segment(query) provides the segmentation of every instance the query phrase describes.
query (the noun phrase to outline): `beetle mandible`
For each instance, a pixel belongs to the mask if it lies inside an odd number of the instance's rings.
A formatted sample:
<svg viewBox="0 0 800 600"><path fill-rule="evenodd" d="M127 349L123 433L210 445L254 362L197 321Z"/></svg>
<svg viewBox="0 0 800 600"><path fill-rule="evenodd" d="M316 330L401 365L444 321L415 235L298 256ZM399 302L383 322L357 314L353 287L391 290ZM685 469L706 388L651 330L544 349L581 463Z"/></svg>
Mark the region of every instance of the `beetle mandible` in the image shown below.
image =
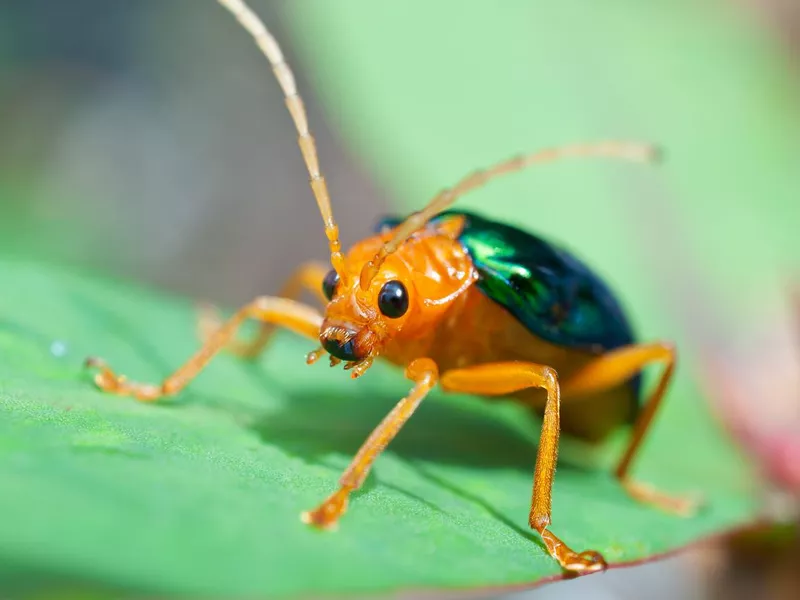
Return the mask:
<svg viewBox="0 0 800 600"><path fill-rule="evenodd" d="M404 219L385 219L376 233L344 253L302 101L279 45L253 11L242 0L218 0L247 30L271 64L298 133L298 143L310 177L310 185L323 218L332 269L313 263L300 268L278 297L262 296L239 310L228 321L208 327L203 346L184 365L158 385L135 383L115 374L101 359L89 358L87 364L96 369L95 382L102 390L150 402L180 391L225 347L253 358L267 345L275 326L284 327L322 344L306 357L309 365L329 354L331 367L342 362L353 378L363 375L378 357L402 367L413 386L368 437L340 479L338 489L318 507L301 515L306 524L324 528L334 525L346 511L349 495L363 484L374 462L436 384L446 391L514 399L542 414L542 431L535 466L529 525L539 533L549 553L567 572L584 573L605 569L605 560L596 550L574 551L550 530L552 489L560 431L585 440L598 441L620 426L633 425L630 440L614 474L631 497L679 514L692 512L692 502L670 498L630 478L630 467L672 377L677 351L667 342L637 343L618 301L602 280L573 255L529 233L470 213L447 210L458 198L499 176L566 157L602 156L644 162L654 159L653 147L631 142L606 142L554 148L519 156L470 175L436 195L423 209ZM639 372L651 363L664 366L653 392L642 393ZM234 340L238 329L248 318L262 322L260 332L249 344ZM326 304L324 313L294 300L304 288L317 293Z"/></svg>

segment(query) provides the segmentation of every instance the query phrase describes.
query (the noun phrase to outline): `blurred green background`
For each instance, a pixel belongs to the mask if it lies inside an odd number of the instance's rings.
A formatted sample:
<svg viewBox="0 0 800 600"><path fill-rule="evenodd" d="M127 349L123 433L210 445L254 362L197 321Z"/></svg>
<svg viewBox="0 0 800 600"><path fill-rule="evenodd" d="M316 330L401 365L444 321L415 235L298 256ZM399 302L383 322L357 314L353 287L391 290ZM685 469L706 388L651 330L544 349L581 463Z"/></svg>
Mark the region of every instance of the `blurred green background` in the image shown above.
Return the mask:
<svg viewBox="0 0 800 600"><path fill-rule="evenodd" d="M604 162L570 162L511 177L466 198L463 205L526 226L573 248L614 284L644 337L674 339L687 357L683 377L697 370L692 357L744 344L787 310L786 289L800 278L800 11L792 1L770 0L435 1L375 2L364 0L251 1L284 46L308 109L346 244L367 235L375 218L393 206L409 212L469 171L517 153L559 143L608 138L632 138L656 142L665 149L667 162L655 169ZM0 253L92 268L231 306L271 291L302 261L326 256L322 228L280 93L261 55L213 1L165 0L2 0L0 14Z"/></svg>
<svg viewBox="0 0 800 600"><path fill-rule="evenodd" d="M274 288L303 260L323 256L326 246L291 122L269 71L248 40L213 0L199 2L184 0L98 0L14 2L0 3L0 252L81 265L150 282L194 296L236 305ZM378 193L360 165L346 154L343 141L330 133L298 63L299 85L306 91L324 165L330 176L347 243L367 233L375 216L385 211L386 195ZM293 48L282 28L289 3L256 3L294 60Z"/></svg>

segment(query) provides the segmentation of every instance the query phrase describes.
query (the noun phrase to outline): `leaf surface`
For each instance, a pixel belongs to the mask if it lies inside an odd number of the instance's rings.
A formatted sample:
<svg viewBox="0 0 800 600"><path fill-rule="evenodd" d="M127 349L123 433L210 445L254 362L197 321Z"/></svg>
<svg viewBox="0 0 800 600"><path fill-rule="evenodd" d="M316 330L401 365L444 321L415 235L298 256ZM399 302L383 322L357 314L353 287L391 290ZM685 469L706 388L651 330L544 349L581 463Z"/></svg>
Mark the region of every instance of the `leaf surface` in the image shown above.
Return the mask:
<svg viewBox="0 0 800 600"><path fill-rule="evenodd" d="M526 526L538 423L513 405L487 403L473 398L434 394L380 459L363 492L356 494L337 532L319 533L302 525L298 516L332 491L339 474L366 435L409 386L398 371L380 364L358 381L324 365L306 366L302 357L312 344L286 334L254 365L221 355L185 392L172 401L151 405L99 393L81 372L83 358L97 353L134 379L159 381L195 349L193 312L189 303L122 284L32 263L0 262L4 290L0 303L0 576L6 587L50 576L117 589L226 595L317 596L416 589L447 589L529 583L560 573ZM706 413L697 391L685 383L676 387L636 470L669 492L701 491L708 508L692 519L677 519L629 501L606 471L590 464L579 447L567 445L555 482L553 530L577 547L599 549L613 562L640 560L747 522L754 516L747 475Z"/></svg>

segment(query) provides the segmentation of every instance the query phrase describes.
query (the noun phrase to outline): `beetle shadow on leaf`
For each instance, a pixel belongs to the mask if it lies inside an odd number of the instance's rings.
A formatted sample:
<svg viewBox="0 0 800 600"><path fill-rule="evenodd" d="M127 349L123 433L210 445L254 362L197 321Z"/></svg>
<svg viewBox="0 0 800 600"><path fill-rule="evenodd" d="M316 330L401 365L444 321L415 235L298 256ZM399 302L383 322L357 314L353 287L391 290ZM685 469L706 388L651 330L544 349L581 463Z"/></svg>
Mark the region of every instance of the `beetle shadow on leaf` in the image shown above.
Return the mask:
<svg viewBox="0 0 800 600"><path fill-rule="evenodd" d="M495 519L513 530L521 536L529 540L539 546L545 548L541 538L529 528L525 528L498 510L489 502L477 495L434 473L429 469L420 464L415 462L410 466L420 477L430 482L440 488L448 491L461 498L479 506Z"/></svg>
<svg viewBox="0 0 800 600"><path fill-rule="evenodd" d="M433 392L423 403L385 451L406 460L420 460L465 466L479 469L516 468L532 474L536 457L539 421L521 407L519 416L527 421L517 428L508 419L493 417L490 411L477 411L439 392ZM325 456L338 453L349 459L353 457L372 431L397 402L397 398L375 397L363 392L348 393L343 390L330 389L321 394L298 390L289 392L286 403L279 409L256 420L250 427L267 443L274 444L291 454L309 462L325 464ZM572 469L587 469L586 465L561 460L558 467Z"/></svg>

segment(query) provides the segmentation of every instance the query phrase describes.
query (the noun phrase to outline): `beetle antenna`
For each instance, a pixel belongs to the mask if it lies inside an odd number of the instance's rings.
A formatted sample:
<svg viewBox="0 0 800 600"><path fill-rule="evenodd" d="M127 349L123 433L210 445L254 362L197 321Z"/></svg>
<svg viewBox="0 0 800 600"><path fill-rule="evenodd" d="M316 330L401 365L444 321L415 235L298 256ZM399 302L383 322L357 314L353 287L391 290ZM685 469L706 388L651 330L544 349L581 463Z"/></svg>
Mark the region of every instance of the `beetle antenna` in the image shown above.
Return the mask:
<svg viewBox="0 0 800 600"><path fill-rule="evenodd" d="M252 37L269 62L285 96L285 102L293 120L298 134L298 143L310 177L310 186L314 195L325 225L325 233L329 243L332 265L341 279L345 279L344 257L339 239L339 229L333 215L326 181L319 168L319 161L315 141L309 130L307 115L301 98L297 91L294 75L287 63L278 43L259 18L247 5L243 0L217 0L221 5L231 12L243 27Z"/></svg>
<svg viewBox="0 0 800 600"><path fill-rule="evenodd" d="M530 166L557 161L563 158L578 157L610 157L637 162L654 162L659 154L655 147L643 143L619 141L607 141L598 143L570 145L545 149L526 155L520 155L485 169L476 171L463 178L452 187L441 191L421 210L411 215L397 227L391 239L383 245L373 259L364 265L360 277L360 286L365 290L377 273L386 257L393 252L431 219L444 210L465 194L483 186L493 179L522 170Z"/></svg>

